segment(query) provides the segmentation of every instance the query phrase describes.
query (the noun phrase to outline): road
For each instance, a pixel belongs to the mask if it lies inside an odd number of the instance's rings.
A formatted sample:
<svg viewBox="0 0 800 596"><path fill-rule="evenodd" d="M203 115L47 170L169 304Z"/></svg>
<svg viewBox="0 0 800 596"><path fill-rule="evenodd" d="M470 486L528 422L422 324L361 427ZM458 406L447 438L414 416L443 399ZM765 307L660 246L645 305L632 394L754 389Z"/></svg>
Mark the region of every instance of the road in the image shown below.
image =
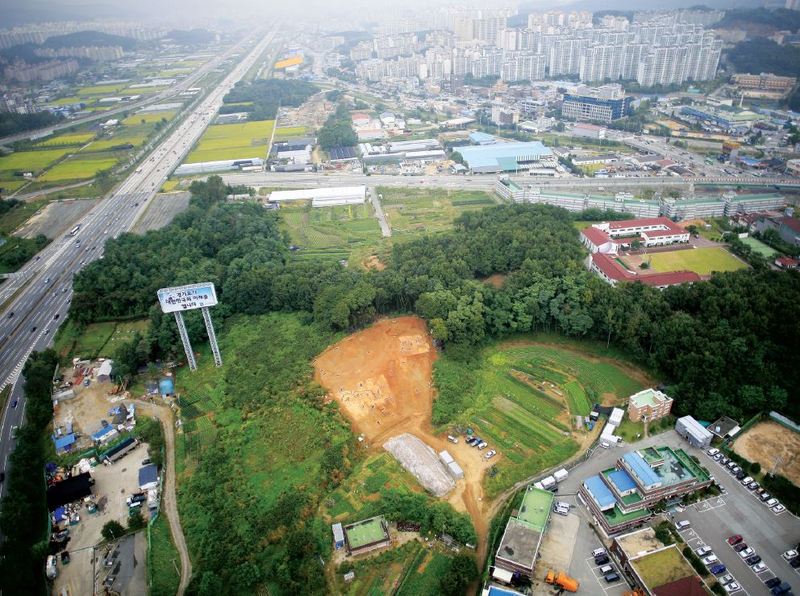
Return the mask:
<svg viewBox="0 0 800 596"><path fill-rule="evenodd" d="M256 59L273 40L276 33L272 30L255 47L197 107L109 197L101 201L80 220L76 233L55 240L21 270L19 274L0 284L0 389L16 383L25 361L34 349L41 349L51 343L58 326L65 318L72 299L72 276L90 262L102 258L105 241L130 230L145 210L172 170L177 167L214 117L226 93L247 71ZM11 398L0 423L0 456L4 465L8 454L14 449L10 426L21 423L26 401L16 384L13 396L18 400L16 408L11 408ZM4 488L0 484L0 497Z"/></svg>
<svg viewBox="0 0 800 596"><path fill-rule="evenodd" d="M225 182L232 185L240 184L257 187L313 187L322 185L335 186L360 185L399 187L434 187L485 190L494 188L497 176L491 175L460 176L447 174L418 176L368 175L356 172L332 173L282 172L250 172L244 173L229 173L221 175ZM601 190L622 189L701 186L723 186L773 189L777 186L786 189L800 189L800 178L782 177L716 176L685 178L674 176L660 176L636 178L537 178L516 175L509 178L520 184L537 186L543 188L572 188Z"/></svg>
<svg viewBox="0 0 800 596"><path fill-rule="evenodd" d="M376 217L379 223L383 237L391 237L391 228L388 223L381 205L380 200L381 198L377 192L377 190L373 188L369 188L367 192L374 208Z"/></svg>
<svg viewBox="0 0 800 596"><path fill-rule="evenodd" d="M202 66L180 82L156 94L151 95L140 101L125 104L115 108L79 118L66 120L55 125L43 128L28 131L0 138L0 145L7 144L22 140L37 138L51 134L57 131L98 120L104 120L123 112L132 111L151 104L158 103L173 97L193 86L210 71L219 67L221 63L228 59L234 54L242 50L252 38L248 37Z"/></svg>

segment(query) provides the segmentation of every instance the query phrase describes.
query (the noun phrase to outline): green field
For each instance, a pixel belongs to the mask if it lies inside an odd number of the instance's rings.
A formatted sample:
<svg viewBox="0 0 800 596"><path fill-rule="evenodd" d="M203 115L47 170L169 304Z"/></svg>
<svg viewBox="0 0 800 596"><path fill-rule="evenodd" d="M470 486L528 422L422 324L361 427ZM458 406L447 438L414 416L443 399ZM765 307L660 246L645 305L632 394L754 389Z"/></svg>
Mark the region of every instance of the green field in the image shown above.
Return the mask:
<svg viewBox="0 0 800 596"><path fill-rule="evenodd" d="M488 193L481 191L434 189L414 189L378 187L377 191L382 197L381 202L392 230L393 237L414 236L423 233L437 232L451 229L453 220L463 212L481 209L496 204L495 199Z"/></svg>
<svg viewBox="0 0 800 596"><path fill-rule="evenodd" d="M150 596L172 596L176 594L180 579L177 569L181 567L180 555L173 543L167 518L165 513L161 511L156 522L151 526L150 549L148 556L148 574L152 582L149 592Z"/></svg>
<svg viewBox="0 0 800 596"><path fill-rule="evenodd" d="M173 119L177 112L173 110L165 110L163 111L138 113L128 117L120 122L125 126L135 126L141 124L145 124L157 122L163 119L168 121Z"/></svg>
<svg viewBox="0 0 800 596"><path fill-rule="evenodd" d="M60 182L90 178L94 176L101 171L110 169L118 163L118 159L112 158L76 158L64 160L40 176L39 175L38 180L48 182Z"/></svg>
<svg viewBox="0 0 800 596"><path fill-rule="evenodd" d="M89 97L114 95L126 87L128 83L117 83L119 84L103 85L97 85L80 88L77 92L77 95L81 97Z"/></svg>
<svg viewBox="0 0 800 596"><path fill-rule="evenodd" d="M541 533L543 532L546 524L549 517L552 504L555 498L553 492L538 489L534 487L529 486L525 492L517 517L520 520L528 524Z"/></svg>
<svg viewBox="0 0 800 596"><path fill-rule="evenodd" d="M296 137L302 137L306 135L307 131L306 127L280 127L276 129L275 134L274 140L278 141Z"/></svg>
<svg viewBox="0 0 800 596"><path fill-rule="evenodd" d="M711 247L688 250L680 250L669 252L648 254L653 270L661 272L684 270L694 271L700 275L709 275L713 272L733 271L746 268L746 264L721 247Z"/></svg>
<svg viewBox="0 0 800 596"><path fill-rule="evenodd" d="M6 156L0 157L0 178L5 178L9 176L13 176L13 172L31 172L35 173L50 165L71 151L68 149L44 149L42 150L35 150L16 152Z"/></svg>
<svg viewBox="0 0 800 596"><path fill-rule="evenodd" d="M434 405L434 423L457 423L462 428L471 428L498 452L495 474L484 479L487 492L491 497L521 478L527 477L567 459L578 450L579 442L586 437L584 429L575 430L575 415L586 415L594 402L617 403L643 388L641 384L623 370L621 365L598 359L588 353L583 353L557 345L527 343L523 340L509 344L498 344L485 348L478 356L476 362L465 363L454 360L445 353L434 365L434 378L439 394Z"/></svg>
<svg viewBox="0 0 800 596"><path fill-rule="evenodd" d="M106 322L90 324L83 328L76 326L70 319L60 328L56 336L54 348L59 355L66 358L74 356L84 358L109 357L120 341L130 340L136 332L145 333L149 325L149 321L145 319L136 321L120 322Z"/></svg>
<svg viewBox="0 0 800 596"><path fill-rule="evenodd" d="M347 259L356 251L360 254L379 244L381 240L380 228L370 204L353 205L330 207L311 207L310 203L300 205L282 206L280 210L282 225L289 235L291 243L300 247L296 254L297 258L310 259Z"/></svg>
<svg viewBox="0 0 800 596"><path fill-rule="evenodd" d="M381 517L377 517L355 523L352 527L347 527L345 530L348 542L353 550L369 544L383 540L385 537L385 533L381 524L386 522Z"/></svg>
<svg viewBox="0 0 800 596"><path fill-rule="evenodd" d="M780 253L758 239L748 236L748 237L740 239L743 243L747 245L757 253L767 258L772 258L778 256Z"/></svg>
<svg viewBox="0 0 800 596"><path fill-rule="evenodd" d="M435 550L422 550L412 566L412 569L404 579L397 592L397 596L438 596L441 592L441 579L450 567L451 559L447 556ZM425 569L421 573L420 569Z"/></svg>
<svg viewBox="0 0 800 596"><path fill-rule="evenodd" d="M351 596L372 596L392 594L396 583L407 575L416 571L421 561L421 554L426 555L427 551L419 541L411 541L399 547L385 551L376 556L347 562L347 566L352 568L355 574L355 579L348 584L343 581L341 572L336 574L336 588L335 593L347 594Z"/></svg>
<svg viewBox="0 0 800 596"><path fill-rule="evenodd" d="M94 133L79 133L69 133L53 137L37 142L36 145L42 147L51 147L83 145L94 139L95 135Z"/></svg>
<svg viewBox="0 0 800 596"><path fill-rule="evenodd" d="M186 163L193 163L231 159L256 157L265 158L267 150L266 146L271 136L274 120L257 121L238 124L210 125L201 138L197 146L186 159Z"/></svg>

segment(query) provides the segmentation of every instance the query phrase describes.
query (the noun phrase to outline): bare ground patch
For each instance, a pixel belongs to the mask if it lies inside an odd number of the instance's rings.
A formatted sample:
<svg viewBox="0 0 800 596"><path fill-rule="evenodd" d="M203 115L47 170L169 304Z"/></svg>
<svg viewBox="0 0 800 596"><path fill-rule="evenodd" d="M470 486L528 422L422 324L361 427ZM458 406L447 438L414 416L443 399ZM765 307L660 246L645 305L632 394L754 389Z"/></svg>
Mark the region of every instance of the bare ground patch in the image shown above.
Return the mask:
<svg viewBox="0 0 800 596"><path fill-rule="evenodd" d="M781 463L776 467L777 472L788 479L797 486L800 486L800 434L793 431L773 421L766 421L756 424L734 442L734 451L751 462L758 462L764 471L770 471L776 463L776 458L781 458Z"/></svg>
<svg viewBox="0 0 800 596"><path fill-rule="evenodd" d="M74 224L98 202L92 199L77 200L73 199L50 202L22 225L14 234L26 238L33 238L40 234L52 239L67 232Z"/></svg>

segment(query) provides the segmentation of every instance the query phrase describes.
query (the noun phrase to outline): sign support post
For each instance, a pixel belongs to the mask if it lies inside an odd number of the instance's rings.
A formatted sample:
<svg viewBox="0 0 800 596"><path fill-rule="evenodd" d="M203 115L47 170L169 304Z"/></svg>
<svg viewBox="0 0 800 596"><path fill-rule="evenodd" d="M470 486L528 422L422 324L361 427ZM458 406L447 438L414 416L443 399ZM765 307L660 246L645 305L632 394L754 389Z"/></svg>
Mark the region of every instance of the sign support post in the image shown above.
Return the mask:
<svg viewBox="0 0 800 596"><path fill-rule="evenodd" d="M208 307L203 307L201 310L205 323L207 333L214 358L215 364L218 367L222 366L222 360L221 355L217 341L213 324Z"/></svg>
<svg viewBox="0 0 800 596"><path fill-rule="evenodd" d="M175 311L174 313L178 328L180 337L183 345L189 366L191 371L196 371L197 367L196 360L191 346L183 316L181 311Z"/></svg>
<svg viewBox="0 0 800 596"><path fill-rule="evenodd" d="M185 352L190 371L197 371L197 363L192 348L183 316L183 311L201 309L216 366L222 366L222 359L210 314L209 307L218 305L214 283L209 282L159 289L157 293L162 312L166 314L174 313L179 333Z"/></svg>

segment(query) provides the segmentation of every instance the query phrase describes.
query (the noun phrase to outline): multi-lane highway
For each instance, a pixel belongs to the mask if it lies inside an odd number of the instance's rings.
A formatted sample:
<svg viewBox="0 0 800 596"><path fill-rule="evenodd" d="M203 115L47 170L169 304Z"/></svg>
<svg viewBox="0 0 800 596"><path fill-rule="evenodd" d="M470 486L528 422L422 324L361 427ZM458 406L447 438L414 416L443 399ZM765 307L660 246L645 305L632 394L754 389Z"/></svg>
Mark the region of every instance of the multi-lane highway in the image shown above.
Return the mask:
<svg viewBox="0 0 800 596"><path fill-rule="evenodd" d="M21 423L25 406L25 399L16 382L26 359L34 349L42 349L51 342L58 326L64 320L72 295L72 276L91 261L102 258L105 241L131 229L174 168L177 167L214 117L226 93L249 69L275 37L274 31L263 37L249 53L228 75L221 84L204 98L196 108L110 196L102 201L77 223L74 233L56 239L17 275L3 283L0 289L0 388L16 384L0 423L0 471L5 469L9 453L13 450L13 427Z"/></svg>
<svg viewBox="0 0 800 596"><path fill-rule="evenodd" d="M22 140L37 138L68 128L102 119L107 119L116 114L131 111L172 98L192 87L209 72L219 67L221 63L228 59L234 54L243 50L252 38L246 38L220 55L214 58L193 72L179 83L170 86L157 94L149 95L145 99L132 103L128 103L112 109L73 119L66 120L57 124L39 129L24 132L0 138L0 144L7 144Z"/></svg>

